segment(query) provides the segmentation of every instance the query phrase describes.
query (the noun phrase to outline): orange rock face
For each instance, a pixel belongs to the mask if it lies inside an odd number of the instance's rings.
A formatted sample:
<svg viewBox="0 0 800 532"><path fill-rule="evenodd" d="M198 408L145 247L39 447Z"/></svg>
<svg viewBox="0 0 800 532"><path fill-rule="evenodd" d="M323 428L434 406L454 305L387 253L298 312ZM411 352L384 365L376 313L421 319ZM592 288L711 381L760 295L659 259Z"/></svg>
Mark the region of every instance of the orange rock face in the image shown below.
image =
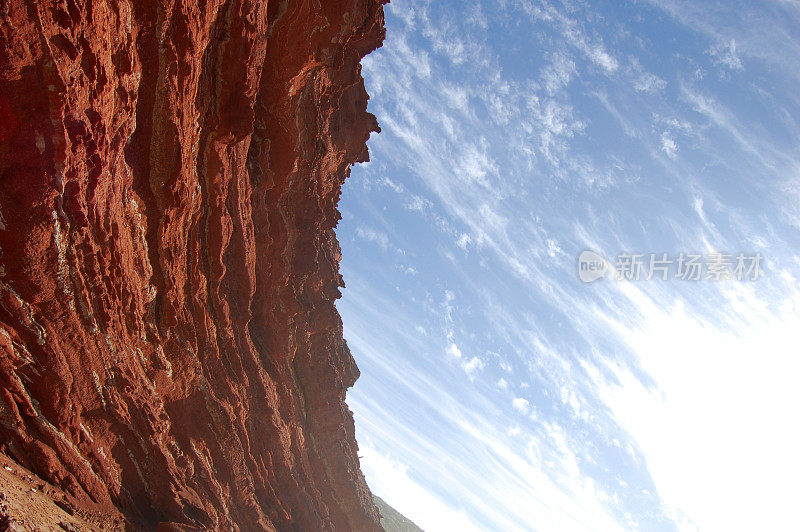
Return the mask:
<svg viewBox="0 0 800 532"><path fill-rule="evenodd" d="M334 232L340 188L353 162L367 160L366 141L378 123L369 113L358 61L383 41L383 0L0 0L0 445L5 454L89 506L120 513L130 529L379 530L378 516L359 467L352 415L343 399L359 372L345 343L334 301L340 296L339 249Z"/></svg>

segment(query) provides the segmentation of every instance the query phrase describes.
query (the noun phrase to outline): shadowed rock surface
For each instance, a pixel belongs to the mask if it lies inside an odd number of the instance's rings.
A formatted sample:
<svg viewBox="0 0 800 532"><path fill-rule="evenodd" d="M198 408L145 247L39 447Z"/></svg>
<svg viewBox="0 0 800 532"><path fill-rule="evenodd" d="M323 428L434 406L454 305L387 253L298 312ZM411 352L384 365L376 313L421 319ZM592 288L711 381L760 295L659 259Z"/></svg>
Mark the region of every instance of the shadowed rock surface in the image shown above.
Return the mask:
<svg viewBox="0 0 800 532"><path fill-rule="evenodd" d="M368 159L365 142L378 123L368 112L359 60L383 42L382 0L52 0L3 0L0 4L0 447L4 454L69 495L77 505L117 515L129 528L175 530L379 530L379 517L359 467L352 416L343 399L359 373L342 336L342 324L333 302L340 296L339 247L334 233L340 189L352 163Z"/></svg>

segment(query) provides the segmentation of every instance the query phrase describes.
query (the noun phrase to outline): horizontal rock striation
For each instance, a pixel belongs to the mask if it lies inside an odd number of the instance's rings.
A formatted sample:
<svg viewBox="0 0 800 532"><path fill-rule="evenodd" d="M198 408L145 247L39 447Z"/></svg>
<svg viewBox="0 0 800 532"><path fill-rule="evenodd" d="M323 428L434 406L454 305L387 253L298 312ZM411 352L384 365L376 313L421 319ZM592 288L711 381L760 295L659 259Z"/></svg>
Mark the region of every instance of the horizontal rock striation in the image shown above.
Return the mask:
<svg viewBox="0 0 800 532"><path fill-rule="evenodd" d="M0 0L0 451L73 496L81 506L118 513L128 529L200 530L379 530L379 518L359 467L352 417L344 394L360 374L345 343L334 301L340 296L339 247L334 233L340 189L352 163L367 160L366 139L379 128L368 107L359 61L383 41L383 0Z"/></svg>

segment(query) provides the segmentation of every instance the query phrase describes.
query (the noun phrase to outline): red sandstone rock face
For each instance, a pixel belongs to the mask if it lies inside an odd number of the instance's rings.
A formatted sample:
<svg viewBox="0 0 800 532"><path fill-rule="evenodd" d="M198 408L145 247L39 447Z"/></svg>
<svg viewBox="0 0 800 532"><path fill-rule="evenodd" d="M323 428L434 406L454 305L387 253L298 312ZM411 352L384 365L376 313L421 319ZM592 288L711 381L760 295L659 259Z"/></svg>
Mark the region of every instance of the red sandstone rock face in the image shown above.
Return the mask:
<svg viewBox="0 0 800 532"><path fill-rule="evenodd" d="M120 510L132 528L255 530L378 530L378 517L359 467L352 417L343 399L359 373L344 341L334 302L340 295L339 248L334 232L340 188L353 162L367 159L365 142L378 125L369 113L358 61L384 38L382 0L0 0L0 423L0 444L7 455L94 507Z"/></svg>

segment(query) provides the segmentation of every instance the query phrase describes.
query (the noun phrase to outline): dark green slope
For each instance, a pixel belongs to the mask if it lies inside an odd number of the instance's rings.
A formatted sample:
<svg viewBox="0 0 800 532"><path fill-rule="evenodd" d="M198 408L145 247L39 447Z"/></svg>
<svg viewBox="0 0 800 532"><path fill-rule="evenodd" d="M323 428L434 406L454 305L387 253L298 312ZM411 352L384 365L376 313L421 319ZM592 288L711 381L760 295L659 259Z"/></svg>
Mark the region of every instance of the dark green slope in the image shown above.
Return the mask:
<svg viewBox="0 0 800 532"><path fill-rule="evenodd" d="M373 496L376 504L382 516L381 523L386 532L424 532L420 528L408 519L388 505L387 503L377 496Z"/></svg>

